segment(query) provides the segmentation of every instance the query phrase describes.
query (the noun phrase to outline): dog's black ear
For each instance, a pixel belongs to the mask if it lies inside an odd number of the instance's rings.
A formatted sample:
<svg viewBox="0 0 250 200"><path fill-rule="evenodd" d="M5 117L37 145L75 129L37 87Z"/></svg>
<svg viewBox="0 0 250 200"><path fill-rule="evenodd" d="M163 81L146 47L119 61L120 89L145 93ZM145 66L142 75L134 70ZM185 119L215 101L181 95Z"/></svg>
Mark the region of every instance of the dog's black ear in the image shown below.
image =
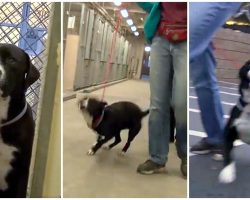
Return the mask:
<svg viewBox="0 0 250 200"><path fill-rule="evenodd" d="M25 90L27 90L29 86L31 86L34 82L38 80L40 76L40 74L38 70L32 63L28 54L26 53L25 52L27 59L27 63L28 67L25 78Z"/></svg>

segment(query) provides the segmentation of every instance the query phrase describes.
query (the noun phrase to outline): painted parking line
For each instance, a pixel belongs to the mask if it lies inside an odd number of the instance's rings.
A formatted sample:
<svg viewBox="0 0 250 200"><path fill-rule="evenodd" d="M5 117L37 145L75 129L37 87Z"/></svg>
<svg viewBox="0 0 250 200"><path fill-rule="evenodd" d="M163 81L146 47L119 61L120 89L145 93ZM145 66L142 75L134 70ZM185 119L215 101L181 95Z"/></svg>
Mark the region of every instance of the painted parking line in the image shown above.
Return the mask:
<svg viewBox="0 0 250 200"><path fill-rule="evenodd" d="M192 112L196 113L200 113L200 110L198 109L189 108L189 111ZM224 115L223 117L226 119L230 118L229 117L229 115Z"/></svg>
<svg viewBox="0 0 250 200"><path fill-rule="evenodd" d="M227 89L234 90L238 91L239 90L238 87L231 87L219 86L221 88Z"/></svg>
<svg viewBox="0 0 250 200"><path fill-rule="evenodd" d="M193 130L189 130L189 135L192 136L203 138L207 136L205 132L197 131ZM240 140L236 140L234 143L234 144L235 147L246 144ZM189 153L190 158L192 156L198 155L199 154L194 154L190 152Z"/></svg>
<svg viewBox="0 0 250 200"><path fill-rule="evenodd" d="M221 101L222 104L227 105L233 106L237 104L236 103L232 103L224 101ZM197 99L199 97L190 95L189 98L193 99Z"/></svg>
<svg viewBox="0 0 250 200"><path fill-rule="evenodd" d="M219 86L220 88L227 89L234 90L238 91L238 87L229 87L223 86ZM191 89L195 89L195 87L191 86L190 87Z"/></svg>
<svg viewBox="0 0 250 200"><path fill-rule="evenodd" d="M223 83L233 85L238 86L238 84L229 82L222 81L218 81L219 83Z"/></svg>
<svg viewBox="0 0 250 200"><path fill-rule="evenodd" d="M240 95L237 93L233 93L229 92L219 91L219 93L228 95L237 96L239 97ZM191 87L189 88L193 88L195 87Z"/></svg>
<svg viewBox="0 0 250 200"><path fill-rule="evenodd" d="M231 93L222 91L220 91L221 94L225 94L234 96L238 96L239 98L240 95L235 93Z"/></svg>

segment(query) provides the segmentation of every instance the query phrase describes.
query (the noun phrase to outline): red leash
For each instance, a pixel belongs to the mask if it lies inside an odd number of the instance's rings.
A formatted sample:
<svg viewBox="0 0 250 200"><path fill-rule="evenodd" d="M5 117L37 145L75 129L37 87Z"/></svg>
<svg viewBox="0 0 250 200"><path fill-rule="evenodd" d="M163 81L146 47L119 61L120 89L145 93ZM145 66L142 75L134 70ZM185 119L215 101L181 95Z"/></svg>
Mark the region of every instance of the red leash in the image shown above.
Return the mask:
<svg viewBox="0 0 250 200"><path fill-rule="evenodd" d="M115 27L115 32L112 37L112 42L111 46L110 53L109 57L108 62L105 69L104 84L102 96L101 101L103 101L106 89L106 84L108 81L108 79L110 75L112 65L113 51L115 47L117 34L118 32L118 30L120 26L122 18L121 14L119 14L119 19L118 17L117 23Z"/></svg>

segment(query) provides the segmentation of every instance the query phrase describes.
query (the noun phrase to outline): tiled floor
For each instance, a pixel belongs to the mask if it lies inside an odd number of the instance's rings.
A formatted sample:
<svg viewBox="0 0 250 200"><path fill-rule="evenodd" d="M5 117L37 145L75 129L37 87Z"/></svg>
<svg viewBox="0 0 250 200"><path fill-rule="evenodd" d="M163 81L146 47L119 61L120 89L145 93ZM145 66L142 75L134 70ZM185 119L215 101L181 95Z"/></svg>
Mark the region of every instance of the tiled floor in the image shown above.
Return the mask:
<svg viewBox="0 0 250 200"><path fill-rule="evenodd" d="M179 170L180 162L176 155L176 151L173 143L170 146L169 160L167 164L168 174L161 174L145 176L136 173L136 169L139 164L147 159L148 149L148 128L147 123L148 117L143 120L143 126L140 133L135 139L125 157L117 156L123 146L127 138L127 132L123 130L122 137L122 142L110 151L100 149L95 156L87 156L86 152L94 142L96 137L94 133L87 126L77 108L76 99L72 99L64 102L64 192L64 197L186 197L186 187L187 181L183 179ZM145 81L134 81L130 80L106 88L105 100L109 103L122 100L132 101L139 105L143 110L149 107L149 84ZM94 94L101 96L103 90L97 90Z"/></svg>

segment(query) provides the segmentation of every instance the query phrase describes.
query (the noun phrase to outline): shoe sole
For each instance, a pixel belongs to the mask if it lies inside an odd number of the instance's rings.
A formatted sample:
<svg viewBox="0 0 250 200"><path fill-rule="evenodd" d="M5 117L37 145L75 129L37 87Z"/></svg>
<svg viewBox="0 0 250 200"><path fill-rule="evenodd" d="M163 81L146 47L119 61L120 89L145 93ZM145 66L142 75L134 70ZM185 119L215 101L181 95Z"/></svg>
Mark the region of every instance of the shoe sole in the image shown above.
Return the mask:
<svg viewBox="0 0 250 200"><path fill-rule="evenodd" d="M139 173L145 175L150 175L160 173L167 173L167 171L165 167L157 169L156 170L144 171L136 171Z"/></svg>
<svg viewBox="0 0 250 200"><path fill-rule="evenodd" d="M208 154L212 152L211 150L205 150L201 151L190 151L191 153L196 154L203 155Z"/></svg>

